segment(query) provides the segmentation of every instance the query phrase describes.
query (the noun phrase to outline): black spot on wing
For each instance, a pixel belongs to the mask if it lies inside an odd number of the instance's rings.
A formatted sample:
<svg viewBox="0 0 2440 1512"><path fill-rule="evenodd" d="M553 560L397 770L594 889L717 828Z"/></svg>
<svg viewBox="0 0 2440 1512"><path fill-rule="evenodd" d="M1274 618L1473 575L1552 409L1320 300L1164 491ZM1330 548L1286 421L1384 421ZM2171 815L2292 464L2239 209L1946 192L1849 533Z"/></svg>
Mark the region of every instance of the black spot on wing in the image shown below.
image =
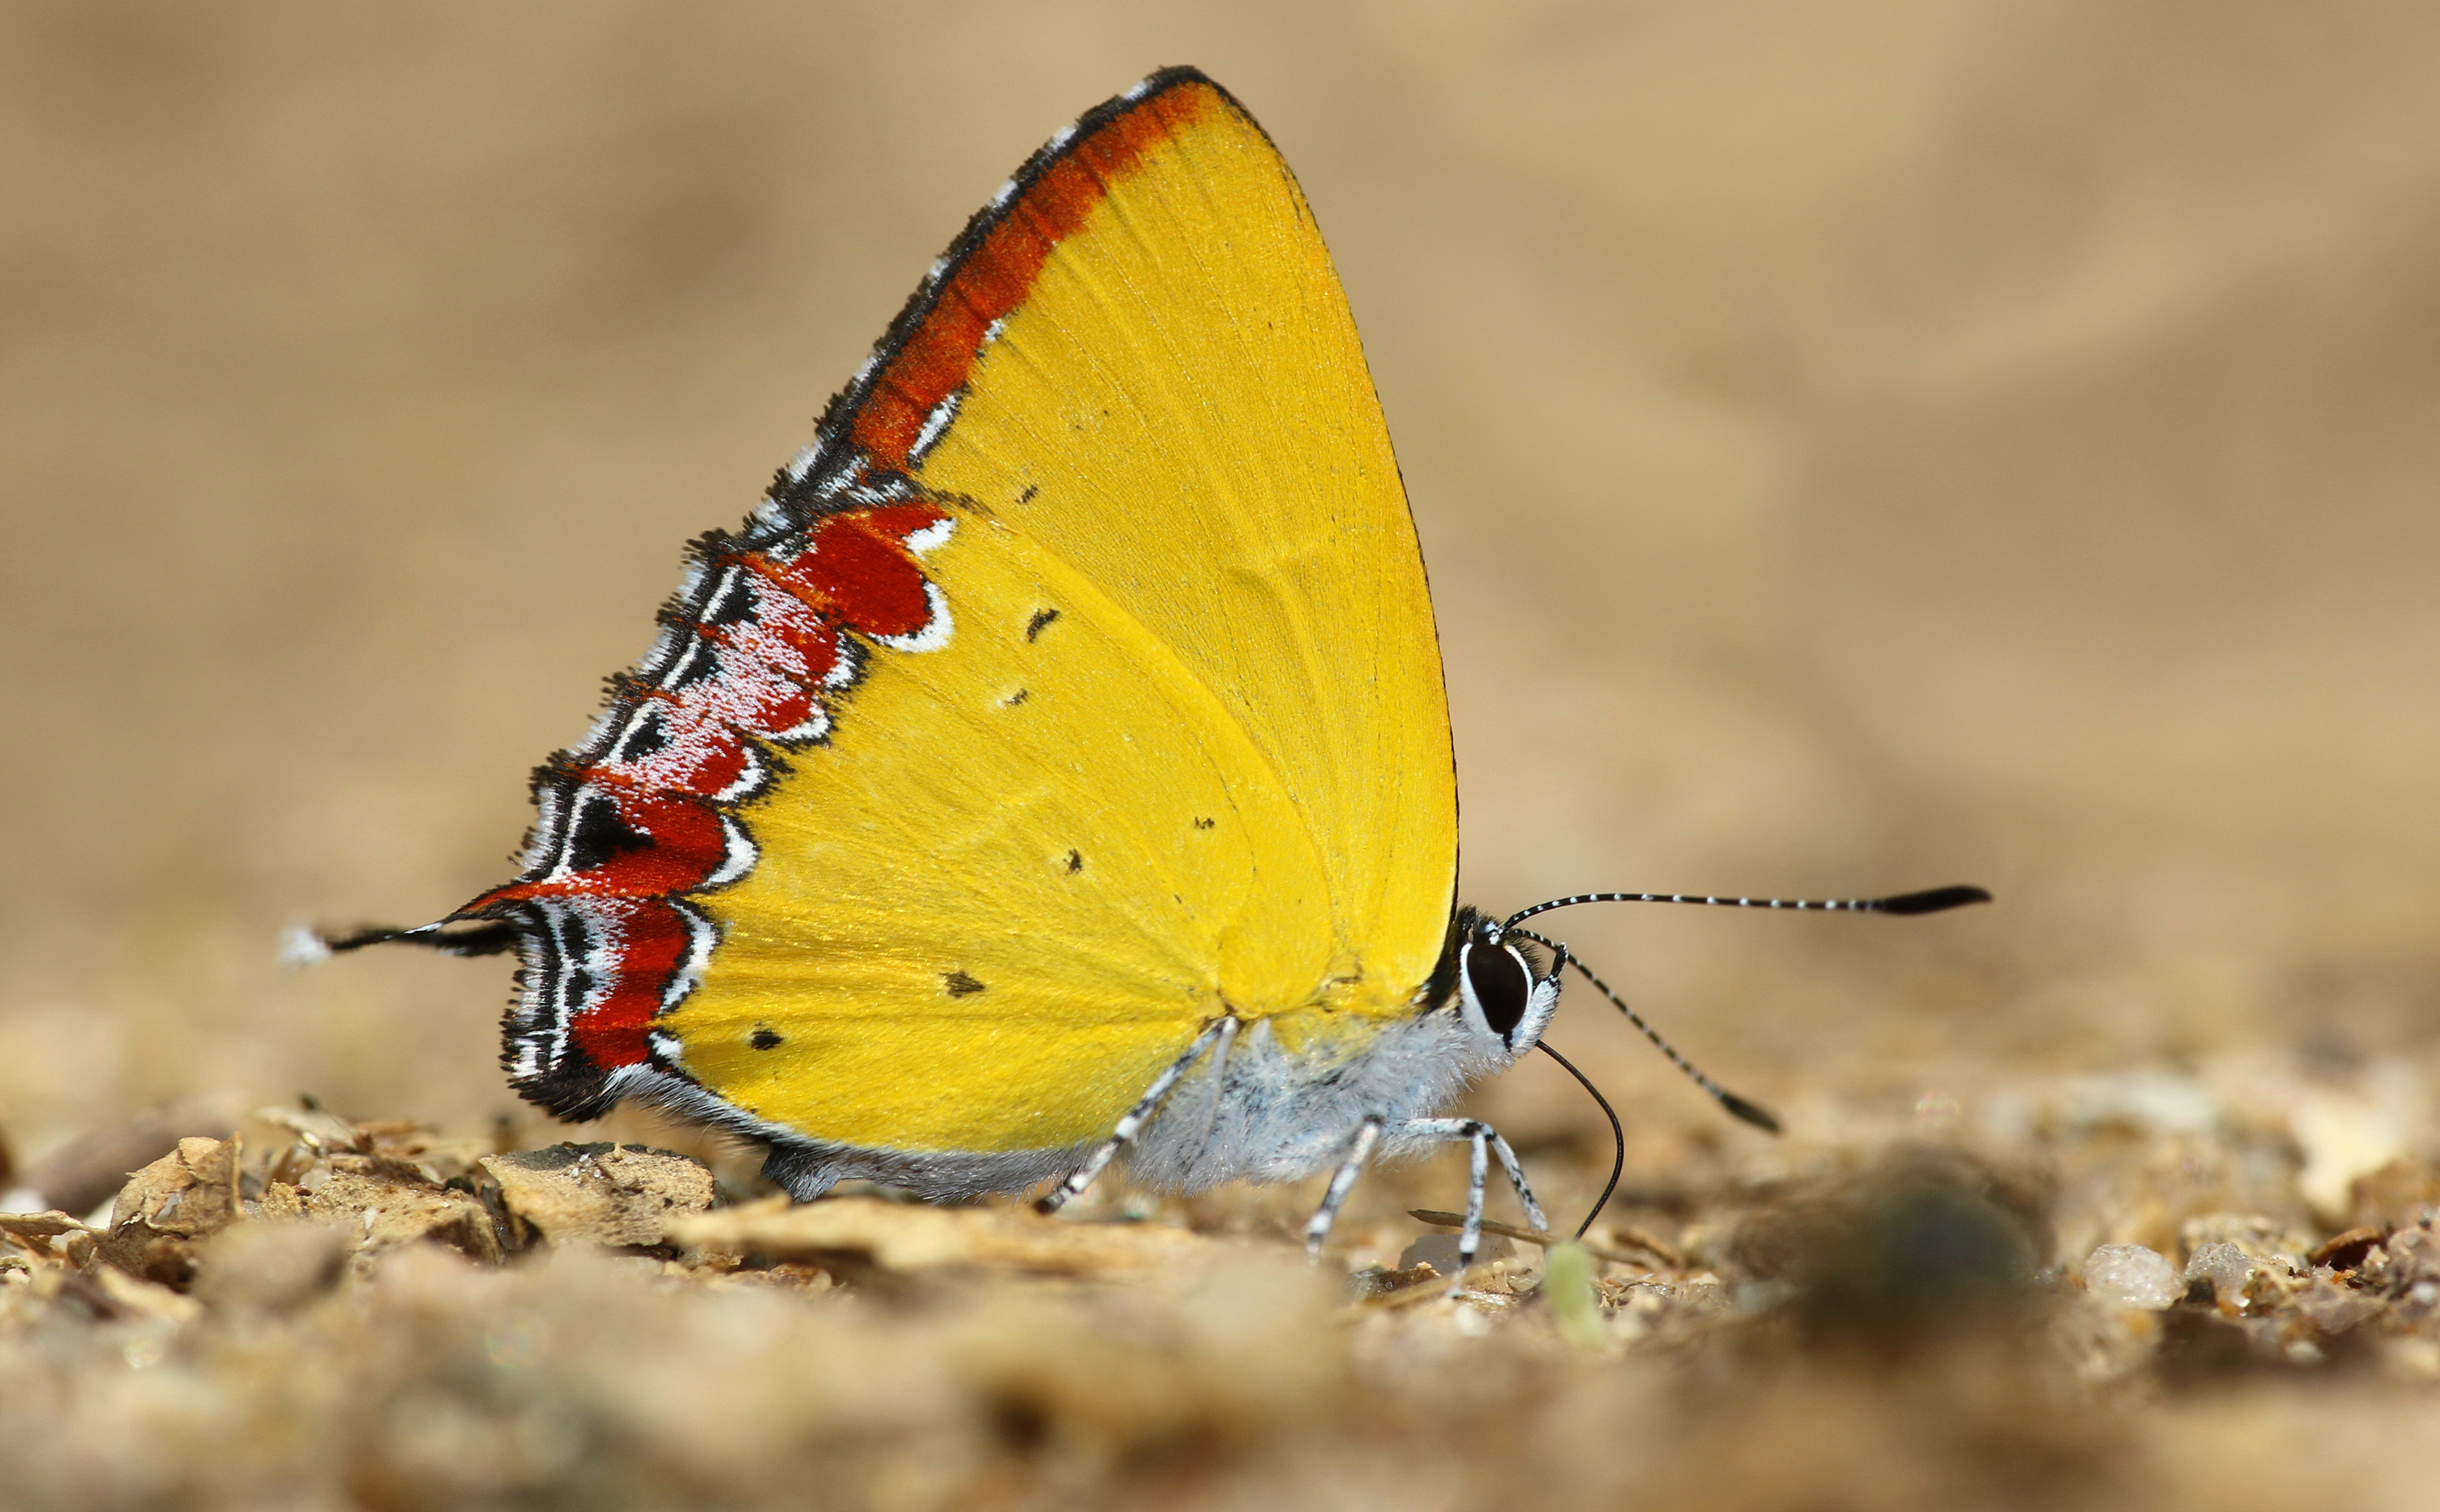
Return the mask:
<svg viewBox="0 0 2440 1512"><path fill-rule="evenodd" d="M1025 639L1030 643L1033 642L1044 629L1059 617L1059 610L1045 608L1036 611L1029 620L1025 632Z"/></svg>
<svg viewBox="0 0 2440 1512"><path fill-rule="evenodd" d="M1014 707L1024 703L1030 695L1027 689L1019 687L1000 701L1005 707Z"/></svg>
<svg viewBox="0 0 2440 1512"><path fill-rule="evenodd" d="M767 1051L776 1048L784 1042L784 1038L765 1025L758 1024L750 1037L749 1042L755 1049Z"/></svg>
<svg viewBox="0 0 2440 1512"><path fill-rule="evenodd" d="M588 794L580 799L565 852L565 868L572 872L586 872L630 853L651 847L651 839L624 823L611 800Z"/></svg>
<svg viewBox="0 0 2440 1512"><path fill-rule="evenodd" d="M982 992L987 988L985 985L960 969L943 974L943 981L946 991L954 998L960 998Z"/></svg>
<svg viewBox="0 0 2440 1512"><path fill-rule="evenodd" d="M1068 873L1072 874L1080 873L1084 868L1084 860L1079 851L1071 848L1065 858L1065 868Z"/></svg>
<svg viewBox="0 0 2440 1512"><path fill-rule="evenodd" d="M1214 827L1216 822L1213 818L1197 816L1193 821L1193 827L1198 830L1209 830Z"/></svg>

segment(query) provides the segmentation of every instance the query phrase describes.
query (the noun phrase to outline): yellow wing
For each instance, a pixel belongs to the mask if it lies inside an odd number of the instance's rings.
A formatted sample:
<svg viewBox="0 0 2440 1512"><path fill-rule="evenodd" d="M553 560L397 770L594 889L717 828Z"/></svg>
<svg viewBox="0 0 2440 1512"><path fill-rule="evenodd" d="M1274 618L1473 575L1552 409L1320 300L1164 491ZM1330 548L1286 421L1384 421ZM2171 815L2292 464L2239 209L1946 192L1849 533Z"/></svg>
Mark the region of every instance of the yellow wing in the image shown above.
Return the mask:
<svg viewBox="0 0 2440 1512"><path fill-rule="evenodd" d="M751 870L691 899L720 929L698 984L652 1025L676 1041L691 1076L746 1114L827 1141L895 1149L987 1151L1067 1147L1097 1138L1213 1016L1265 1018L1288 1044L1352 1044L1411 1005L1439 960L1454 899L1455 785L1441 669L1421 559L1376 398L1329 257L1287 167L1257 125L1216 85L1181 71L1104 108L1038 157L952 249L793 475L836 507L906 484L948 517L921 563L938 601L924 631L875 644L821 743L791 751L784 773L735 812L753 839Z"/></svg>

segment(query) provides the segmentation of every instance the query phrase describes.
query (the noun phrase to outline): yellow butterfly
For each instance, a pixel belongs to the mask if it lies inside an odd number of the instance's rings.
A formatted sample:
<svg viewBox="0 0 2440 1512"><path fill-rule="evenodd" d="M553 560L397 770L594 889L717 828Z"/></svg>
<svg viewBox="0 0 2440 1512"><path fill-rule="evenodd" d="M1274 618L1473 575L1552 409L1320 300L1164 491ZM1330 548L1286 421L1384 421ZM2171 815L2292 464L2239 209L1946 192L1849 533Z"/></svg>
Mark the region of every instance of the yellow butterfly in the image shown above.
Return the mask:
<svg viewBox="0 0 2440 1512"><path fill-rule="evenodd" d="M429 927L356 935L522 956L504 1058L522 1094L571 1119L630 1097L768 1145L767 1174L800 1200L864 1177L940 1199L1057 1183L1050 1205L1074 1195L1122 1147L1137 1181L1181 1189L1337 1172L1308 1236L1318 1248L1355 1175L1374 1152L1464 1141L1474 1156L1463 1254L1474 1253L1489 1158L1497 1156L1536 1229L1546 1224L1508 1145L1480 1122L1441 1116L1468 1085L1533 1050L1556 1007L1564 947L1537 969L1515 928L1458 908L1455 774L1434 623L1416 537L1355 329L1314 219L1278 150L1233 98L1193 70L1167 69L1090 113L1034 155L954 241L742 531L705 538L657 641L584 741L541 769L524 875Z"/></svg>

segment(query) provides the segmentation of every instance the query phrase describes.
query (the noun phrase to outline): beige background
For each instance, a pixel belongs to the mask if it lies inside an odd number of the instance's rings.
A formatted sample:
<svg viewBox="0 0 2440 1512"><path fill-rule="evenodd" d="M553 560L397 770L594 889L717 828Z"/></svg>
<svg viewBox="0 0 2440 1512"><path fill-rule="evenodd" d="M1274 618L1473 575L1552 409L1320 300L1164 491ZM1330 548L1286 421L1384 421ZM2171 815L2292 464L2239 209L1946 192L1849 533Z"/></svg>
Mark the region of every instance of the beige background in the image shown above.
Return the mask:
<svg viewBox="0 0 2440 1512"><path fill-rule="evenodd" d="M493 1065L506 966L372 955L283 976L273 950L289 922L422 921L508 875L529 765L583 730L601 678L641 650L688 535L738 519L963 217L1050 131L1157 64L1199 63L1249 103L1294 162L1339 259L1400 450L1437 592L1462 773L1468 896L1493 908L1590 886L1840 892L1982 880L2001 908L1920 924L1585 911L1567 934L1723 1078L1795 1110L1958 1094L2032 1063L2069 1068L2301 1050L2333 1062L2429 1048L2440 989L2434 479L2440 467L2440 9L2412 4L1815 3L797 6L61 4L0 13L0 608L14 658L0 741L0 1126L27 1152L132 1107L202 1090L475 1125L513 1106ZM1579 993L1554 1032L1646 1120L1701 1110ZM1531 1067L1491 1103L1525 1131L1584 1117L1575 1094Z"/></svg>

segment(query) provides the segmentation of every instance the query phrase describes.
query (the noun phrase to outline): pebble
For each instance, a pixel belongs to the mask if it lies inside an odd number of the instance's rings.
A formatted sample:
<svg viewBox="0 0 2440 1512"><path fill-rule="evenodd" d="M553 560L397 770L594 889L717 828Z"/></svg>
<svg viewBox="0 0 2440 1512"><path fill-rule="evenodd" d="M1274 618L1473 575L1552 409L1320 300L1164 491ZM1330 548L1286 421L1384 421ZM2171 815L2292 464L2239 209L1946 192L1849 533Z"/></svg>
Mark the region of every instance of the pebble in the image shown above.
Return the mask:
<svg viewBox="0 0 2440 1512"><path fill-rule="evenodd" d="M2216 1242L2198 1246L2190 1258L2184 1275L2187 1284L2200 1280L2209 1281L2216 1301L2224 1306L2237 1306L2243 1303L2246 1285L2256 1267L2255 1261L2234 1243Z"/></svg>
<svg viewBox="0 0 2440 1512"><path fill-rule="evenodd" d="M2081 1270L2087 1293L2104 1305L2160 1311L2172 1306L2183 1292L2181 1279L2169 1260L2155 1251L2137 1245L2105 1245L2092 1251Z"/></svg>

